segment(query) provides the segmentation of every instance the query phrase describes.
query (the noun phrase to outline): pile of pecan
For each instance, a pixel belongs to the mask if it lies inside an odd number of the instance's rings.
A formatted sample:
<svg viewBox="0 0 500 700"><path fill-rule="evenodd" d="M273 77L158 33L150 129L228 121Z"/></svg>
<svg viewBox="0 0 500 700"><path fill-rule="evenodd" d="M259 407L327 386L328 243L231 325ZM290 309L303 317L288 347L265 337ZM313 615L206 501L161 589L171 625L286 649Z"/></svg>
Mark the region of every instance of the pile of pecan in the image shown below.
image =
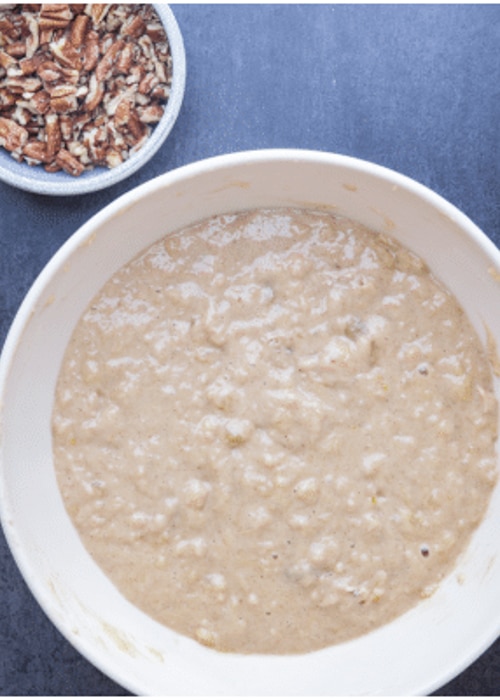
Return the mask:
<svg viewBox="0 0 500 700"><path fill-rule="evenodd" d="M143 145L162 115L169 97L172 78L172 62L170 49L164 29L153 7L145 4L0 4L0 143L16 160L42 166L51 173L61 169L75 176L96 166L115 167L127 159Z"/></svg>

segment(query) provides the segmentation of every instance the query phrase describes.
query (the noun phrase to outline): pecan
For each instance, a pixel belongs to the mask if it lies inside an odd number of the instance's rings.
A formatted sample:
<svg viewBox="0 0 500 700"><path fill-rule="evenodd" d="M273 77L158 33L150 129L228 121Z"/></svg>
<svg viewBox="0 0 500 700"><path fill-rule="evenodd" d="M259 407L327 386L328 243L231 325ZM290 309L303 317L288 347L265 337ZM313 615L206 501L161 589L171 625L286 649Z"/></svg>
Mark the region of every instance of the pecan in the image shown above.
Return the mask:
<svg viewBox="0 0 500 700"><path fill-rule="evenodd" d="M53 37L53 29L49 28L44 28L43 30L40 26L39 29L39 44L40 46L44 46L48 44L52 41Z"/></svg>
<svg viewBox="0 0 500 700"><path fill-rule="evenodd" d="M52 160L52 161L48 163L44 166L44 170L49 173L54 173L59 171L62 170L61 166L57 164L55 160Z"/></svg>
<svg viewBox="0 0 500 700"><path fill-rule="evenodd" d="M42 87L42 82L38 77L23 76L19 77L13 78L9 81L9 89L11 92L21 94L25 92L35 92Z"/></svg>
<svg viewBox="0 0 500 700"><path fill-rule="evenodd" d="M122 39L112 44L96 67L95 75L98 81L106 80L109 76L113 68L113 65L124 45L124 40Z"/></svg>
<svg viewBox="0 0 500 700"><path fill-rule="evenodd" d="M31 75L36 72L37 72L41 62L41 57L37 57L31 56L33 57L26 57L19 61L19 67L21 68L22 74L26 76Z"/></svg>
<svg viewBox="0 0 500 700"><path fill-rule="evenodd" d="M23 148L28 138L28 133L26 129L11 119L0 117L0 142L6 150L12 152Z"/></svg>
<svg viewBox="0 0 500 700"><path fill-rule="evenodd" d="M46 114L50 107L50 97L49 93L45 90L39 90L31 99L30 101L35 111L40 114Z"/></svg>
<svg viewBox="0 0 500 700"><path fill-rule="evenodd" d="M68 5L60 4L42 4L40 12L39 26L41 30L52 30L63 29L68 26L69 23L73 16L73 14Z"/></svg>
<svg viewBox="0 0 500 700"><path fill-rule="evenodd" d="M77 105L76 90L74 86L66 84L59 85L50 91L50 108L53 112L60 113L66 113L76 111Z"/></svg>
<svg viewBox="0 0 500 700"><path fill-rule="evenodd" d="M59 124L59 118L57 114L51 113L46 115L45 137L47 148L47 152L50 158L53 158L59 150L61 146L61 132Z"/></svg>
<svg viewBox="0 0 500 700"><path fill-rule="evenodd" d="M139 93L144 94L144 95L149 93L158 85L160 81L156 75L148 72L140 82L138 88Z"/></svg>
<svg viewBox="0 0 500 700"><path fill-rule="evenodd" d="M34 16L30 15L27 20L27 24L29 32L29 34L26 39L26 58L32 58L37 50L39 46L40 42L40 37L39 26L37 21Z"/></svg>
<svg viewBox="0 0 500 700"><path fill-rule="evenodd" d="M109 149L106 154L105 159L108 167L112 168L117 166L123 162L123 158L118 150L113 149Z"/></svg>
<svg viewBox="0 0 500 700"><path fill-rule="evenodd" d="M68 20L63 19L59 19L56 17L41 17L39 21L39 27L42 32L51 32L54 30L64 28L69 24Z"/></svg>
<svg viewBox="0 0 500 700"><path fill-rule="evenodd" d="M86 34L88 27L90 21L88 16L84 14L80 14L76 16L71 28L70 40L72 45L76 48L81 47L84 43Z"/></svg>
<svg viewBox="0 0 500 700"><path fill-rule="evenodd" d="M10 91L5 88L0 88L0 111L4 111L10 108L15 105L16 101L16 97Z"/></svg>
<svg viewBox="0 0 500 700"><path fill-rule="evenodd" d="M15 122L25 128L31 120L31 113L26 107L26 101L17 101L14 111L11 112L10 117Z"/></svg>
<svg viewBox="0 0 500 700"><path fill-rule="evenodd" d="M83 55L83 71L91 72L96 66L99 59L99 37L97 31L92 30L87 33L86 42Z"/></svg>
<svg viewBox="0 0 500 700"><path fill-rule="evenodd" d="M23 155L30 159L45 163L51 162L49 156L47 152L47 148L46 144L37 139L33 139L28 141L25 145L23 149Z"/></svg>
<svg viewBox="0 0 500 700"><path fill-rule="evenodd" d="M64 84L58 84L53 86L49 89L48 87L47 91L49 92L51 99L70 96L74 95L76 92L75 86L68 84L62 83Z"/></svg>
<svg viewBox="0 0 500 700"><path fill-rule="evenodd" d="M51 4L41 4L40 15L42 17L54 17L59 19L72 20L73 14L68 4L56 3Z"/></svg>
<svg viewBox="0 0 500 700"><path fill-rule="evenodd" d="M145 24L143 18L139 15L131 16L127 22L123 26L122 31L122 35L137 38L143 34L145 30Z"/></svg>
<svg viewBox="0 0 500 700"><path fill-rule="evenodd" d="M111 6L104 4L93 4L86 7L90 8L85 12L89 12L95 26L97 26L103 21Z"/></svg>
<svg viewBox="0 0 500 700"><path fill-rule="evenodd" d="M119 129L126 126L130 118L131 107L131 103L129 99L123 98L118 104L115 111L114 116L114 122L115 126Z"/></svg>
<svg viewBox="0 0 500 700"><path fill-rule="evenodd" d="M123 48L116 62L115 66L117 73L128 73L131 67L133 58L133 47L131 43L126 43Z"/></svg>
<svg viewBox="0 0 500 700"><path fill-rule="evenodd" d="M146 26L146 33L154 43L163 42L167 39L165 33L163 26L158 22L149 22Z"/></svg>
<svg viewBox="0 0 500 700"><path fill-rule="evenodd" d="M167 84L159 84L153 89L151 93L151 97L156 101L163 103L167 101L170 95L170 89Z"/></svg>
<svg viewBox="0 0 500 700"><path fill-rule="evenodd" d="M39 66L38 73L39 76L45 84L53 83L60 80L62 76L62 69L55 62L47 60L45 61Z"/></svg>
<svg viewBox="0 0 500 700"><path fill-rule="evenodd" d="M75 176L79 176L83 172L84 168L83 164L74 156L70 152L65 149L60 149L56 156L55 161L60 167L71 175Z"/></svg>
<svg viewBox="0 0 500 700"><path fill-rule="evenodd" d="M99 105L103 98L104 94L104 84L98 81L96 76L94 73L91 77L89 85L89 91L86 99L84 103L88 111L93 111Z"/></svg>
<svg viewBox="0 0 500 700"><path fill-rule="evenodd" d="M54 56L64 65L77 70L81 69L82 59L80 52L64 37L57 41L52 41L50 44L50 49Z"/></svg>
<svg viewBox="0 0 500 700"><path fill-rule="evenodd" d="M168 83L168 69L164 63L158 60L154 61L155 70L155 74L157 77L159 82L164 83Z"/></svg>
<svg viewBox="0 0 500 700"><path fill-rule="evenodd" d="M18 33L14 25L9 18L3 16L0 20L0 36L7 37L13 39L17 39Z"/></svg>
<svg viewBox="0 0 500 700"><path fill-rule="evenodd" d="M138 140L142 138L146 132L146 127L141 121L139 116L135 108L131 108L128 123L128 129L134 138Z"/></svg>
<svg viewBox="0 0 500 700"><path fill-rule="evenodd" d="M6 47L5 50L9 55L15 58L23 58L26 54L26 43L23 41L19 41L11 44Z"/></svg>
<svg viewBox="0 0 500 700"><path fill-rule="evenodd" d="M149 105L142 110L140 114L140 121L146 124L151 124L159 122L163 114L163 108L157 104L153 104Z"/></svg>
<svg viewBox="0 0 500 700"><path fill-rule="evenodd" d="M59 114L65 114L69 113L74 112L77 107L77 100L75 95L70 96L66 96L54 98L50 100L50 109L55 112Z"/></svg>
<svg viewBox="0 0 500 700"><path fill-rule="evenodd" d="M0 50L0 67L1 67L7 70L8 68L16 65L17 63L15 59L3 50Z"/></svg>

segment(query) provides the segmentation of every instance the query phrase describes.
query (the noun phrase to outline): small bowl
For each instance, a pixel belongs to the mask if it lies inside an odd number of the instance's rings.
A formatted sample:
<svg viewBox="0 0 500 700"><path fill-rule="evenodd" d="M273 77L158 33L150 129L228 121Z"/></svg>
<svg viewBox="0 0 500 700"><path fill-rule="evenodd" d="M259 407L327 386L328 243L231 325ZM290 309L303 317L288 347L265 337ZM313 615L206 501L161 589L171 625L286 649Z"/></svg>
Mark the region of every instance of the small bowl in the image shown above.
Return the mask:
<svg viewBox="0 0 500 700"><path fill-rule="evenodd" d="M440 687L477 658L500 633L500 482L496 486L484 518L452 570L434 594L400 617L364 636L313 653L287 656L244 655L216 652L159 624L124 599L87 553L65 510L54 473L51 437L51 418L55 385L65 349L77 320L99 289L120 267L162 236L213 215L258 207L289 206L326 207L394 237L423 258L463 306L482 342L486 344L485 323L500 348L499 284L500 250L463 214L432 191L402 175L376 165L345 156L297 150L265 150L216 157L169 172L126 193L89 220L60 249L35 281L12 325L0 361L0 396L2 439L0 443L0 511L5 534L18 565L33 594L58 629L96 667L137 695L394 695L405 696L427 694ZM500 399L500 379L495 377L495 392Z"/></svg>
<svg viewBox="0 0 500 700"><path fill-rule="evenodd" d="M61 170L55 173L47 173L42 166L31 166L24 162L17 162L4 148L0 148L0 180L24 190L44 195L67 196L84 194L109 187L127 178L148 162L163 144L174 126L183 100L186 77L186 61L183 40L178 24L169 6L157 3L154 7L164 27L171 48L173 72L170 96L161 120L156 124L144 145L121 164L113 168L97 167L92 170L86 170L79 176L75 177Z"/></svg>

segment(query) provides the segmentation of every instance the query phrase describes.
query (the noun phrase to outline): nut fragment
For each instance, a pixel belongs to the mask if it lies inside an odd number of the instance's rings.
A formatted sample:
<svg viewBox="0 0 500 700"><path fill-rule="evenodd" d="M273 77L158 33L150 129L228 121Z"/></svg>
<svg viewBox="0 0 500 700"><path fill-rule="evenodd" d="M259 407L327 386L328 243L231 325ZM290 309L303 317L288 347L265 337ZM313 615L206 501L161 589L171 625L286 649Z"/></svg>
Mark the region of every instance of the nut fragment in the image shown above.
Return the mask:
<svg viewBox="0 0 500 700"><path fill-rule="evenodd" d="M143 146L153 127L161 118L170 95L172 69L170 49L165 32L153 7L146 4L77 4L47 3L0 5L0 145L19 161L24 160L31 165L39 164L49 172L63 170L75 176L96 166L116 167Z"/></svg>
<svg viewBox="0 0 500 700"><path fill-rule="evenodd" d="M41 163L46 163L51 162L47 152L47 145L39 140L31 140L26 143L23 149L23 155L27 158L37 161Z"/></svg>
<svg viewBox="0 0 500 700"><path fill-rule="evenodd" d="M80 160L64 149L60 149L56 156L56 163L63 169L71 175L76 176L81 175L84 169L84 165L80 161Z"/></svg>
<svg viewBox="0 0 500 700"><path fill-rule="evenodd" d="M22 148L25 144L28 138L28 134L27 130L12 119L7 119L0 116L0 144L7 150L12 152Z"/></svg>

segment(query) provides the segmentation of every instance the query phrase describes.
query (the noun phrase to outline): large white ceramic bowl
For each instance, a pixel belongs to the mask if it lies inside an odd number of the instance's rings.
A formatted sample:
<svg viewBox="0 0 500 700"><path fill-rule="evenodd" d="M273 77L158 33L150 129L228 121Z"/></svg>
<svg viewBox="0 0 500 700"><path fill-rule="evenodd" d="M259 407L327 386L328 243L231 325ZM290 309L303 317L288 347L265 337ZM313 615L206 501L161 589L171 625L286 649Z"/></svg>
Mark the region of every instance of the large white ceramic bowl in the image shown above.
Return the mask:
<svg viewBox="0 0 500 700"><path fill-rule="evenodd" d="M50 421L55 384L65 347L76 322L91 298L116 269L159 237L210 215L252 207L287 206L328 207L395 237L423 257L462 304L484 342L486 323L500 347L500 252L469 219L437 195L404 176L369 163L338 155L294 150L270 150L227 155L192 164L159 177L122 196L91 219L66 242L37 279L19 311L6 342L0 364L1 450L1 512L4 529L14 556L32 592L55 625L86 658L123 686L136 694L225 695L405 695L430 693L466 667L495 640L500 630L500 486L496 488L483 521L455 569L433 596L387 626L352 641L306 655L288 656L232 655L210 650L161 626L127 602L97 567L83 547L65 511L55 479L51 449Z"/></svg>

